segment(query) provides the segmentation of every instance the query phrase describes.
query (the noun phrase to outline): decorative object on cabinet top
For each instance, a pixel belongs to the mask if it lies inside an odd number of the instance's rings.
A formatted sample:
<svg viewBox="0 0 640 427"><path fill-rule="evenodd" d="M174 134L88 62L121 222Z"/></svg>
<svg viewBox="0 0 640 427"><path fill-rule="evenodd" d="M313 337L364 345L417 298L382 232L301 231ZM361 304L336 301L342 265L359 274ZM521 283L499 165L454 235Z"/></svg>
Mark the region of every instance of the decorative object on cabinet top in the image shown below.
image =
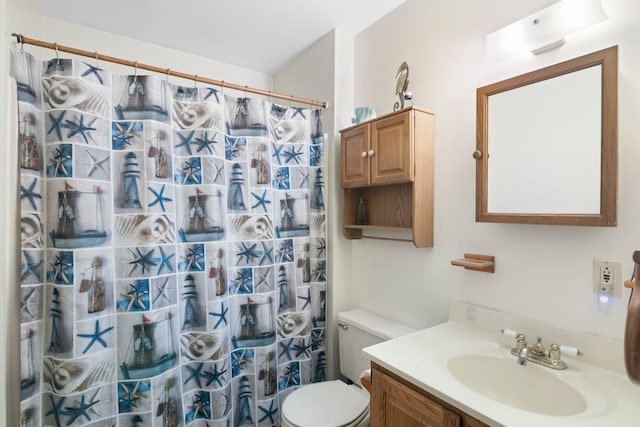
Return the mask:
<svg viewBox="0 0 640 427"><path fill-rule="evenodd" d="M377 117L377 113L373 107L355 107L355 117L350 118L353 124L358 124L363 122L369 120L373 119Z"/></svg>
<svg viewBox="0 0 640 427"><path fill-rule="evenodd" d="M397 100L394 104L393 111L404 108L404 100L412 100L412 92L407 91L409 82L409 67L406 62L402 62L396 74L396 94L399 98L399 103Z"/></svg>

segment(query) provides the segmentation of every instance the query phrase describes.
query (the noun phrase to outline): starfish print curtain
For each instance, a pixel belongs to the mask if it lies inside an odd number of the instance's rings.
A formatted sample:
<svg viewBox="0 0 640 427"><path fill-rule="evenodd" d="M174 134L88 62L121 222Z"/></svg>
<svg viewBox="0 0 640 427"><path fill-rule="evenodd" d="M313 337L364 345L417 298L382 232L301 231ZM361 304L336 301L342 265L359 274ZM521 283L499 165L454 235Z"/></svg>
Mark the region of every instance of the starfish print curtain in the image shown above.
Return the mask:
<svg viewBox="0 0 640 427"><path fill-rule="evenodd" d="M282 399L298 386L325 379L325 345L326 257L322 122L319 110L281 106L258 98L230 97L214 87L188 87L169 84L165 78L140 75L117 75L80 60L65 59L39 60L24 51L13 52L13 74L17 83L21 224L21 426L156 426L279 425Z"/></svg>

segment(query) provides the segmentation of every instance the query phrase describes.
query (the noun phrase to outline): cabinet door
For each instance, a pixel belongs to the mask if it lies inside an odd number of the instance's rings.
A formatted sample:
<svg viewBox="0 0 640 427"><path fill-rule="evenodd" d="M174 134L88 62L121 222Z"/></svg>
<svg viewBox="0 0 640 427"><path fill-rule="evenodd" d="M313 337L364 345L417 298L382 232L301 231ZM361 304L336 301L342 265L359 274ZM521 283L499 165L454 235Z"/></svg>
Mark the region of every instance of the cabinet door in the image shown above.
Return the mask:
<svg viewBox="0 0 640 427"><path fill-rule="evenodd" d="M342 173L342 188L349 188L366 186L370 184L370 159L367 154L369 149L370 129L369 125L362 125L349 130L342 133L341 137Z"/></svg>
<svg viewBox="0 0 640 427"><path fill-rule="evenodd" d="M413 127L412 112L408 111L387 118L375 121L371 125L371 147L374 153L371 157L372 161L372 172L371 181L373 185L409 182L414 181L413 154Z"/></svg>
<svg viewBox="0 0 640 427"><path fill-rule="evenodd" d="M461 423L460 415L451 411L434 401L374 368L372 382L371 411L371 427L459 427Z"/></svg>
<svg viewBox="0 0 640 427"><path fill-rule="evenodd" d="M369 149L369 138L370 134L369 125L367 124L350 129L342 133L340 150L342 155L342 188L364 187L370 184L369 177L371 169L368 153Z"/></svg>

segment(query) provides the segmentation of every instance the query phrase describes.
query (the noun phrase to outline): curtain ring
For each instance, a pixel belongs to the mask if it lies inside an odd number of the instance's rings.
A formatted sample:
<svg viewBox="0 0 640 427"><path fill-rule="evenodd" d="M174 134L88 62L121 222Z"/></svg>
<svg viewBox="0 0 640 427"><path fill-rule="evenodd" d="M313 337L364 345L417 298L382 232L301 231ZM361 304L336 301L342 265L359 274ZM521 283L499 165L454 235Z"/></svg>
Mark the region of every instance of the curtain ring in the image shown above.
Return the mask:
<svg viewBox="0 0 640 427"><path fill-rule="evenodd" d="M293 103L294 97L293 95L290 95L289 106L292 107L293 107Z"/></svg>
<svg viewBox="0 0 640 427"><path fill-rule="evenodd" d="M166 78L165 80L168 84L170 73L170 68L167 68L166 73Z"/></svg>
<svg viewBox="0 0 640 427"><path fill-rule="evenodd" d="M244 97L247 98L247 95L248 87L249 86L245 85L244 93Z"/></svg>
<svg viewBox="0 0 640 427"><path fill-rule="evenodd" d="M99 68L98 57L98 52L96 51L94 52L95 54L96 68Z"/></svg>
<svg viewBox="0 0 640 427"><path fill-rule="evenodd" d="M21 34L19 34L18 37L19 40L18 40L21 45L21 52L24 52L24 36Z"/></svg>
<svg viewBox="0 0 640 427"><path fill-rule="evenodd" d="M193 77L194 83L194 87L192 88L196 89L197 87L198 78L198 74L195 74L194 79Z"/></svg>
<svg viewBox="0 0 640 427"><path fill-rule="evenodd" d="M223 79L221 82L220 88L221 86L221 94L223 97L224 99L224 94L225 82Z"/></svg>
<svg viewBox="0 0 640 427"><path fill-rule="evenodd" d="M135 61L134 68L134 78L138 77L137 76L138 66L138 61Z"/></svg>
<svg viewBox="0 0 640 427"><path fill-rule="evenodd" d="M56 55L57 63L59 63L60 62L59 53L57 42L54 43L54 44Z"/></svg>
<svg viewBox="0 0 640 427"><path fill-rule="evenodd" d="M271 90L269 90L268 93L268 100L271 104L272 100L271 95Z"/></svg>

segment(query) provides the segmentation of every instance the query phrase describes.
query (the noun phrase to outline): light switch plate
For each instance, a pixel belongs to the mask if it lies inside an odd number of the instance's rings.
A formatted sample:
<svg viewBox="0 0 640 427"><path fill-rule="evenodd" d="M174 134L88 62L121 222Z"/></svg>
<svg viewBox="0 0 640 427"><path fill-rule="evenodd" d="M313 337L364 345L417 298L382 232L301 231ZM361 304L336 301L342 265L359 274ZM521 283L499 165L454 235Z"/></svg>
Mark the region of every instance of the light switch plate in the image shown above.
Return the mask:
<svg viewBox="0 0 640 427"><path fill-rule="evenodd" d="M593 293L604 293L611 296L620 297L621 295L622 273L622 266L620 261L595 258L593 264Z"/></svg>

